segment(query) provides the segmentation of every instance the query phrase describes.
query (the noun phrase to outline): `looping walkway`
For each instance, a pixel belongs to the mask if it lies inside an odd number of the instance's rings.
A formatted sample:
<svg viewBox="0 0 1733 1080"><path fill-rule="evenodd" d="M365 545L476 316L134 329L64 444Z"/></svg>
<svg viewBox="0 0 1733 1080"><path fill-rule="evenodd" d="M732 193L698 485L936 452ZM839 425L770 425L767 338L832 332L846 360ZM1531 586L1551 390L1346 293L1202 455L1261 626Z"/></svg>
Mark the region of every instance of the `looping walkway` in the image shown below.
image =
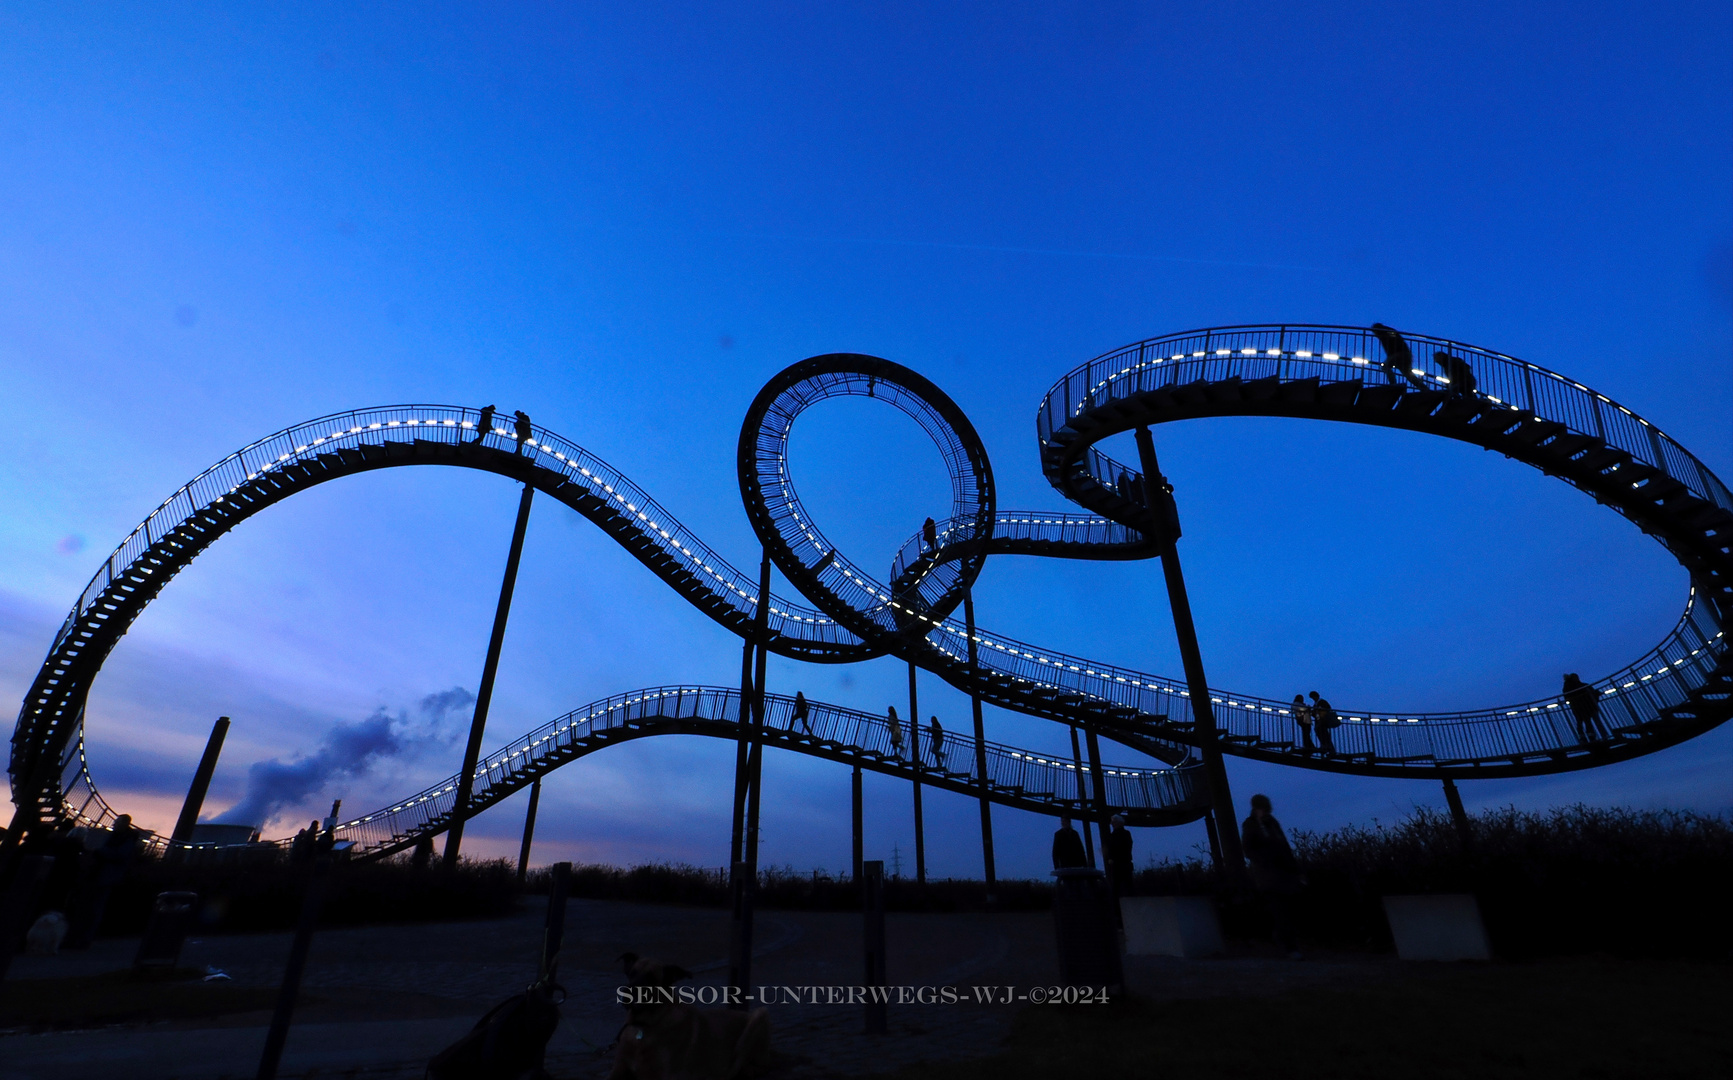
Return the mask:
<svg viewBox="0 0 1733 1080"><path fill-rule="evenodd" d="M1570 482L1658 538L1691 574L1693 586L1678 626L1659 646L1626 668L1595 681L1601 726L1583 730L1559 697L1464 712L1426 714L1386 708L1343 708L1334 758L1300 752L1285 701L1212 690L1225 752L1319 770L1439 779L1524 775L1588 767L1661 749L1707 730L1733 715L1733 675L1724 627L1733 608L1733 495L1704 465L1655 427L1609 398L1533 364L1457 342L1375 328L1264 325L1198 331L1141 342L1082 365L1053 386L1036 417L1044 471L1052 485L1087 514L998 510L986 451L964 413L934 384L896 363L850 353L812 358L775 376L749 408L736 452L744 501L758 535L785 576L814 606L771 596L767 647L784 656L826 664L900 655L991 704L1085 728L1179 767L1148 770L1147 797L1128 791L1110 796L1149 821L1196 817L1191 707L1184 682L1060 653L977 628L972 641L954 614L990 554L1122 560L1154 555L1140 475L1097 450L1100 439L1140 426L1208 416L1270 415L1364 423L1425 432L1492 448ZM115 816L92 784L83 756L84 701L101 664L135 618L177 572L231 527L275 502L327 480L382 468L433 464L486 470L532 486L594 522L684 598L735 635L752 637L758 582L713 551L624 475L579 446L537 425L521 443L505 429L478 431L476 409L406 404L334 414L275 433L225 458L172 494L107 558L68 616L21 707L9 760L14 800L48 819L70 816L101 824ZM787 471L786 439L801 411L820 400L844 395L877 398L913 417L936 443L951 472L953 513L928 536L918 533L894 556L886 579L843 558L803 508ZM994 800L1055 813L1071 798L1060 783L1024 785L990 764L988 782ZM724 691L683 688L713 712L656 716L649 729L720 735L731 723ZM914 767L874 760L871 741L783 739L790 748L893 772ZM922 770L921 781L975 792L968 775ZM366 840L377 851L429 826L431 818ZM850 711L814 703L814 716L845 717Z"/></svg>

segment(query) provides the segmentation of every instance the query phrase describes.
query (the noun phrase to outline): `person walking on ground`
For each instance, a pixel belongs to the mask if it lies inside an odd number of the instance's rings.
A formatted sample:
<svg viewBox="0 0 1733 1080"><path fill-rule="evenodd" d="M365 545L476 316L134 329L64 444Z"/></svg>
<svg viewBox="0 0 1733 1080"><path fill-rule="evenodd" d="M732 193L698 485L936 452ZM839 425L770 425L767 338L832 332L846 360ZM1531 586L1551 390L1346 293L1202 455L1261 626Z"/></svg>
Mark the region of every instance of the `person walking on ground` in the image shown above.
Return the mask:
<svg viewBox="0 0 1733 1080"><path fill-rule="evenodd" d="M809 735L814 734L808 721L809 706L802 692L797 690L788 726L788 730L792 731L797 720Z"/></svg>
<svg viewBox="0 0 1733 1080"><path fill-rule="evenodd" d="M903 757L904 749L904 738L901 730L900 721L894 706L889 706L887 712L887 722L889 730L892 752L899 758Z"/></svg>
<svg viewBox="0 0 1733 1080"><path fill-rule="evenodd" d="M1594 687L1583 682L1577 673L1568 673L1564 676L1562 695L1574 716L1581 741L1587 743L1608 737L1600 719L1599 708L1599 694Z"/></svg>
<svg viewBox="0 0 1733 1080"><path fill-rule="evenodd" d="M1307 754L1315 753L1317 748L1313 740L1313 726L1314 722L1311 710L1307 704L1304 695L1296 693L1290 711L1301 735L1302 741L1301 751Z"/></svg>
<svg viewBox="0 0 1733 1080"><path fill-rule="evenodd" d="M515 422L515 432L517 444L515 453L522 454L526 442L531 438L533 431L530 419L526 413L518 409L514 412Z"/></svg>
<svg viewBox="0 0 1733 1080"><path fill-rule="evenodd" d="M1250 800L1251 814L1242 825L1242 848L1248 862L1254 887L1263 896L1270 914L1274 936L1292 959L1301 959L1294 933L1292 913L1293 899L1302 885L1297 861L1278 821L1273 817L1271 800L1265 794L1254 794Z"/></svg>
<svg viewBox="0 0 1733 1080"><path fill-rule="evenodd" d="M485 436L491 433L496 409L494 405L490 404L481 410L476 426L476 435L473 441L476 444L481 444Z"/></svg>
<svg viewBox="0 0 1733 1080"><path fill-rule="evenodd" d="M1082 839L1072 824L1071 817L1062 814L1059 829L1055 832L1052 845L1052 862L1054 869L1080 868L1088 864Z"/></svg>
<svg viewBox="0 0 1733 1080"><path fill-rule="evenodd" d="M1320 746L1323 752L1328 755L1335 755L1337 751L1334 745L1333 732L1339 725L1339 719L1329 702L1314 690L1309 693L1312 700L1310 710Z"/></svg>
<svg viewBox="0 0 1733 1080"><path fill-rule="evenodd" d="M945 733L936 716L930 716L929 733L929 738L936 767L943 772L947 769L943 753Z"/></svg>
<svg viewBox="0 0 1733 1080"><path fill-rule="evenodd" d="M1134 882L1133 839L1126 827L1124 816L1116 814L1110 818L1111 830L1107 838L1105 855L1108 873L1115 897L1125 897L1133 894Z"/></svg>

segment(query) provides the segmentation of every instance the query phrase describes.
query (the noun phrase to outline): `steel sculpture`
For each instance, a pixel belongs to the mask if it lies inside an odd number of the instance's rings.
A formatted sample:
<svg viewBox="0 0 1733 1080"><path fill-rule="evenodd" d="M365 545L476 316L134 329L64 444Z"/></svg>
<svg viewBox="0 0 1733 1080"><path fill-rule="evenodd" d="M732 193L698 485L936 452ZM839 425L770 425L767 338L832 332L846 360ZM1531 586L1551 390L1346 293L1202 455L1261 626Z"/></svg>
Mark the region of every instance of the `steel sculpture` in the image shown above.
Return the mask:
<svg viewBox="0 0 1733 1080"><path fill-rule="evenodd" d="M834 664L896 654L981 701L1057 721L1155 757L1173 767L1094 768L983 741L966 773L927 768L893 754L880 716L810 701L810 733L789 728L791 700L765 694L763 742L1037 812L1082 814L1095 794L1142 825L1195 821L1208 805L1192 748L1199 740L1186 683L1061 653L976 628L952 617L990 554L1098 559L1151 558L1158 547L1145 533L1156 507L1139 471L1105 456L1094 444L1114 433L1200 416L1269 415L1354 422L1426 432L1491 448L1569 482L1655 536L1692 575L1684 613L1672 633L1635 663L1593 682L1603 727L1587 738L1559 697L1451 714L1343 708L1337 756L1307 755L1296 745L1285 701L1211 690L1224 752L1311 769L1449 781L1583 769L1652 752L1702 733L1733 715L1733 671L1724 628L1733 608L1733 495L1703 464L1650 423L1609 398L1537 365L1461 343L1378 327L1270 326L1207 329L1140 342L1083 364L1052 387L1036 416L1044 473L1055 488L1088 514L997 510L989 461L972 424L941 390L905 367L849 353L806 360L780 373L753 401L737 449L744 503L768 554L813 607L767 593L763 634L754 633L760 581L726 562L622 474L580 447L523 419L508 431L461 407L397 406L330 415L269 436L220 461L166 499L105 561L70 613L24 701L12 739L10 771L18 824L73 818L101 826L115 817L90 778L83 751L84 699L104 659L144 607L181 568L229 528L280 499L335 477L395 466L437 464L495 471L566 504L602 528L678 593L728 630L789 658ZM802 409L845 393L872 397L907 412L934 439L952 472L953 515L902 546L885 581L841 556L800 504L786 469L787 435ZM737 738L741 692L728 688L668 687L619 696L567 715L481 759L470 777L469 817L564 763L619 741L675 732ZM451 827L460 776L337 828L361 852L379 856Z"/></svg>

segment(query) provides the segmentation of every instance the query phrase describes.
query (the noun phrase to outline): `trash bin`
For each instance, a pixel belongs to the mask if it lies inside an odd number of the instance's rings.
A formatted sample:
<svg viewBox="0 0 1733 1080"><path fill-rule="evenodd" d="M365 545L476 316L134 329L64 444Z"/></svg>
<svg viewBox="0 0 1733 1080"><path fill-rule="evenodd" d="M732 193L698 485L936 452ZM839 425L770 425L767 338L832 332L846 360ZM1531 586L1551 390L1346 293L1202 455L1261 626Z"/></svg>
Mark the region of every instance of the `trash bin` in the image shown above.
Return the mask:
<svg viewBox="0 0 1733 1080"><path fill-rule="evenodd" d="M1056 880L1053 908L1061 984L1069 986L1107 987L1111 994L1122 990L1124 978L1114 898L1105 873L1094 868L1066 868L1051 871Z"/></svg>
<svg viewBox="0 0 1733 1080"><path fill-rule="evenodd" d="M173 968L177 963L182 946L194 919L198 896L195 892L162 892L157 895L134 964L135 971L156 968Z"/></svg>

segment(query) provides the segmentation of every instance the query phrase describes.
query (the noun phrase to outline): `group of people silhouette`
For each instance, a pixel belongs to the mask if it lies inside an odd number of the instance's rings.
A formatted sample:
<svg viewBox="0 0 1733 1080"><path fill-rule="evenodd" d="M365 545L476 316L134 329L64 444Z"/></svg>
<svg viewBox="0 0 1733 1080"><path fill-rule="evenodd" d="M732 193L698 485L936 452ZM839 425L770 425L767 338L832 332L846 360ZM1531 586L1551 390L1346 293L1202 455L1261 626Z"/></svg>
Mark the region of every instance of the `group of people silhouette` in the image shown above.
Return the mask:
<svg viewBox="0 0 1733 1080"><path fill-rule="evenodd" d="M936 715L930 717L928 728L928 740L934 765L942 771L948 771L945 749L946 734ZM902 729L902 723L894 706L888 706L886 721L893 753L900 758L905 756L906 744ZM911 717L909 724L909 741L918 742L918 720Z"/></svg>
<svg viewBox="0 0 1733 1080"><path fill-rule="evenodd" d="M514 433L516 441L516 453L522 454L525 443L532 438L533 428L530 419L524 411L516 410L513 415L514 419ZM497 409L491 404L481 409L475 426L476 436L471 442L476 445L481 444L487 435L495 433L493 425Z"/></svg>
<svg viewBox="0 0 1733 1080"><path fill-rule="evenodd" d="M1334 730L1340 726L1340 718L1327 700L1314 690L1310 692L1310 703L1303 694L1296 694L1290 707L1290 712L1300 734L1300 752L1308 754L1335 755L1339 753L1334 742ZM1577 673L1568 673L1564 675L1561 695L1574 717L1579 739L1585 744L1606 740L1612 736L1600 714L1600 694L1593 686L1584 682Z"/></svg>
<svg viewBox="0 0 1733 1080"><path fill-rule="evenodd" d="M1321 752L1328 755L1337 754L1333 732L1341 723L1331 704L1315 690L1310 692L1310 704L1302 694L1296 694L1290 707L1290 712L1301 734L1301 752L1309 754ZM1314 731L1318 741L1314 745Z"/></svg>

